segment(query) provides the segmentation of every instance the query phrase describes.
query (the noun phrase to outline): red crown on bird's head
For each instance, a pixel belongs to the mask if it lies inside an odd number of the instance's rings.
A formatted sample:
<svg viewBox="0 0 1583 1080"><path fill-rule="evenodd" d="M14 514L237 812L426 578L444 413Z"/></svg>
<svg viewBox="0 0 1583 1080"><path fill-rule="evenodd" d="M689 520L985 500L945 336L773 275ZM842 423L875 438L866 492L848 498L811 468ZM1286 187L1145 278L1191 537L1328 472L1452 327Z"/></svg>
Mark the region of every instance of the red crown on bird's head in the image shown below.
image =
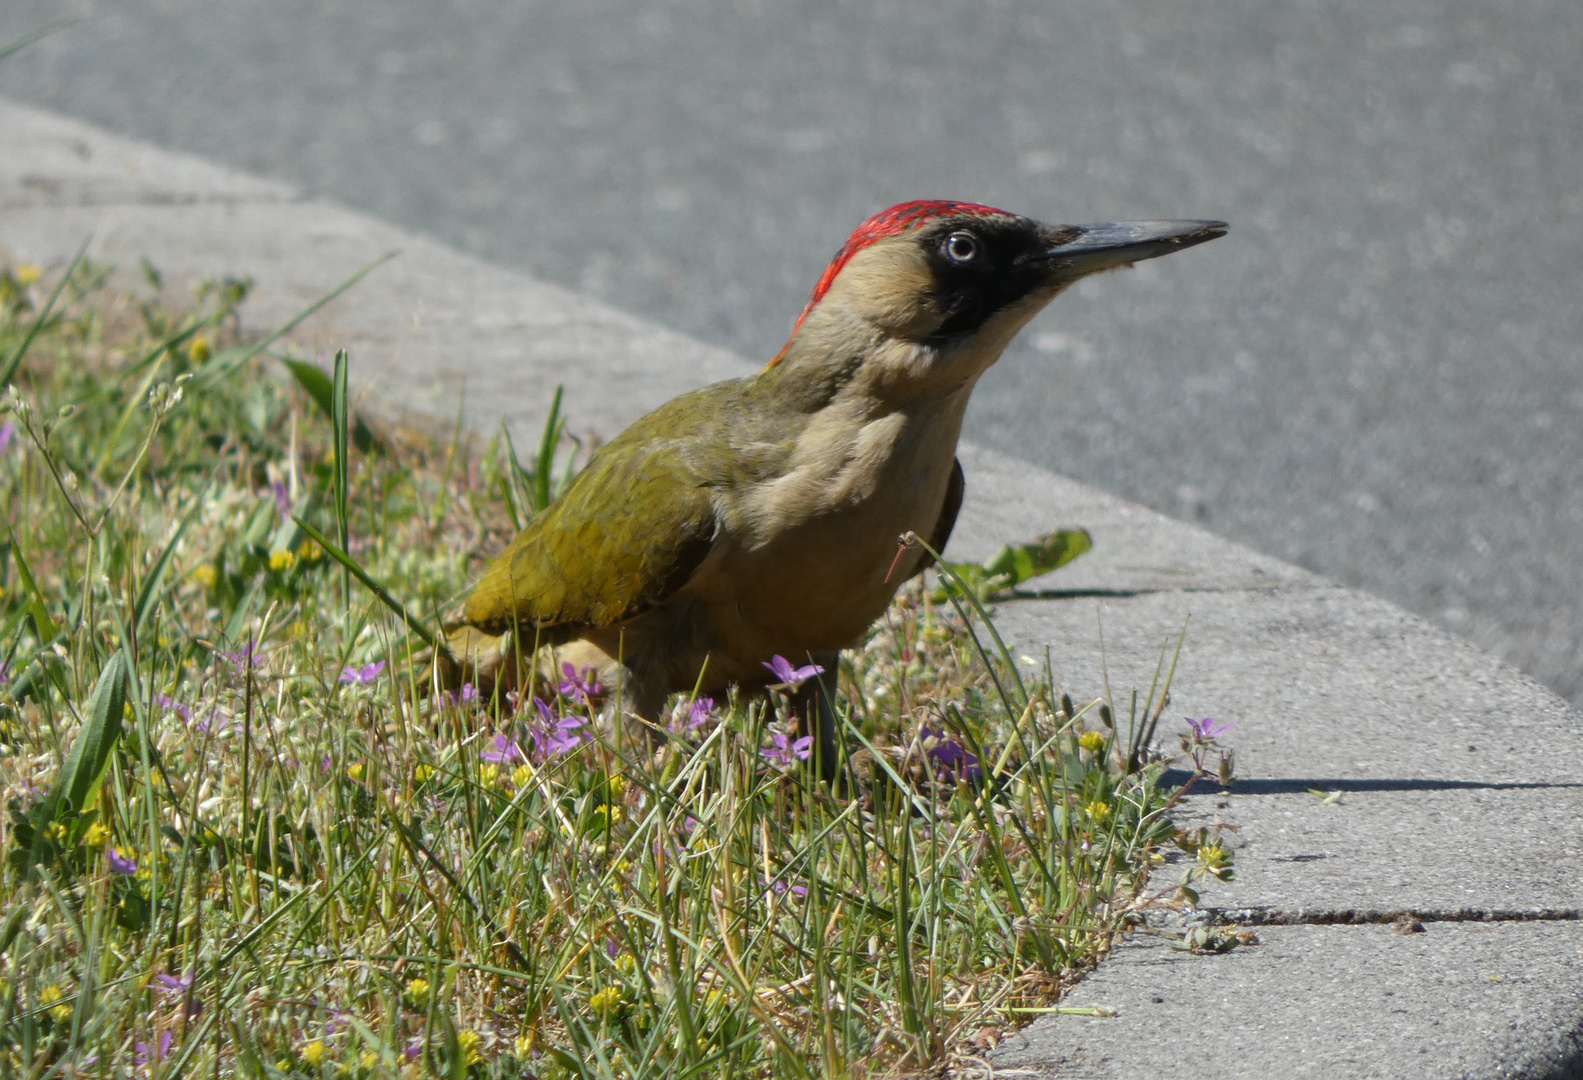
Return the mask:
<svg viewBox="0 0 1583 1080"><path fill-rule="evenodd" d="M768 366L773 366L781 360L810 310L823 298L846 263L860 251L880 240L911 230L926 221L945 216L1008 216L1005 211L979 204L946 200L913 200L894 205L872 216L857 227L828 265L815 286L809 300L795 322L787 344Z"/></svg>

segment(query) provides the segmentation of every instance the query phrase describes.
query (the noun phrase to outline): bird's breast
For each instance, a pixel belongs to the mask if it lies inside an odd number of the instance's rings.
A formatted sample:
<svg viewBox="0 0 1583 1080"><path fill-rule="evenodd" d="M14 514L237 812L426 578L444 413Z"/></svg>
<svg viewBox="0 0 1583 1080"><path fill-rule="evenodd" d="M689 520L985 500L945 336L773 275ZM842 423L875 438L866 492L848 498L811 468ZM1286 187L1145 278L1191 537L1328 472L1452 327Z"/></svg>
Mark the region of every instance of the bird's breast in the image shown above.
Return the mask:
<svg viewBox="0 0 1583 1080"><path fill-rule="evenodd" d="M921 549L900 550L898 539L908 531L930 537L939 518L951 476L961 409L924 407L869 417L822 414L807 426L783 475L721 496L722 541L687 589L705 599L717 641L729 642L745 663L755 663L777 653L792 658L851 645L883 611L899 586L925 556Z"/></svg>

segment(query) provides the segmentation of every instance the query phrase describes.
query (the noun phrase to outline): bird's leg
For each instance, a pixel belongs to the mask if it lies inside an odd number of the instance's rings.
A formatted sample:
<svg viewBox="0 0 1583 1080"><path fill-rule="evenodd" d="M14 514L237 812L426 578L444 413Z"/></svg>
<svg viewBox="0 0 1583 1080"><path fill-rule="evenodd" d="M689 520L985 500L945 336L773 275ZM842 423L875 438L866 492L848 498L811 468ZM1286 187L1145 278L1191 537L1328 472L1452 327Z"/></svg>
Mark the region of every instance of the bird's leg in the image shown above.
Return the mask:
<svg viewBox="0 0 1583 1080"><path fill-rule="evenodd" d="M840 719L835 710L840 655L837 651L812 655L812 662L824 670L820 674L806 681L791 698L792 711L799 717L799 731L815 736L809 763L814 765L820 778L829 780L835 778L840 758Z"/></svg>

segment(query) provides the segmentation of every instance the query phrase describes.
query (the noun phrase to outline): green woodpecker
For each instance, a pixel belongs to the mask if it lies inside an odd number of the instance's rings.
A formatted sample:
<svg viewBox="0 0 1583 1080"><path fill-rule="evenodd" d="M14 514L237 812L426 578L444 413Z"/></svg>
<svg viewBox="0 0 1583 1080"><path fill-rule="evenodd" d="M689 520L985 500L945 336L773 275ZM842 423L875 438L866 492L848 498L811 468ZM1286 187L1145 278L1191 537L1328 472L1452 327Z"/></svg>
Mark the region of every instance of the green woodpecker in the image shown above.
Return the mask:
<svg viewBox="0 0 1583 1080"><path fill-rule="evenodd" d="M1051 226L977 204L917 200L889 208L860 225L825 270L782 351L759 373L686 393L647 415L599 450L561 496L516 537L474 586L447 640L466 677L483 686L563 663L596 669L607 685L620 683L627 711L654 723L673 692L757 689L782 680L765 663L778 655L800 666L810 659L826 669L813 691L832 693L839 650L856 645L902 584L932 561L920 546L898 552L898 537L915 532L937 551L946 544L962 501L965 480L955 450L970 391L1022 327L1061 291L1087 275L1177 251L1224 235L1227 225L1210 220ZM835 761L831 724L817 721L821 757Z"/></svg>

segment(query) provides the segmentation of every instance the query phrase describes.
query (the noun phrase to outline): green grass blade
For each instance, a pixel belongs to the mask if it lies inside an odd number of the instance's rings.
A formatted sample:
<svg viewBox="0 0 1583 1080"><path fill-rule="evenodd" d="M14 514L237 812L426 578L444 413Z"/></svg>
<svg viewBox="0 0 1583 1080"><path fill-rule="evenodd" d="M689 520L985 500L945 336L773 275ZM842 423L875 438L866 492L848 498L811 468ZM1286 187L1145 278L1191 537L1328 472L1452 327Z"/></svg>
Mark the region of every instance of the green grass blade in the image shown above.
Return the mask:
<svg viewBox="0 0 1583 1080"><path fill-rule="evenodd" d="M17 567L18 573L31 598L28 607L41 643L51 642L58 636L59 630L48 610L46 599L36 582L16 540L13 532L11 538L12 543L11 556Z"/></svg>
<svg viewBox="0 0 1583 1080"><path fill-rule="evenodd" d="M333 476L333 492L337 534L340 550L344 551L349 547L350 527L348 509L348 426L347 422L348 402L348 356L343 348L336 353L334 360L331 415L334 451ZM350 581L349 572L343 563L343 599L349 610L350 602Z"/></svg>
<svg viewBox="0 0 1583 1080"><path fill-rule="evenodd" d="M287 368L298 384L332 422L335 415L335 392L331 377L315 364L275 354L270 354ZM351 435L352 445L361 452L383 454L386 449L361 416L353 415L351 419Z"/></svg>
<svg viewBox="0 0 1583 1080"><path fill-rule="evenodd" d="M194 381L194 390L210 390L238 370L250 360L264 352L272 344L347 290L376 268L397 255L394 250L366 265L324 296L277 328L254 345L225 350L211 358Z"/></svg>
<svg viewBox="0 0 1583 1080"><path fill-rule="evenodd" d="M154 601L166 571L179 543L194 521L213 487L212 481L193 500L182 520L142 582L134 602L132 614L132 624L136 630L141 631L149 613L154 607Z"/></svg>
<svg viewBox="0 0 1583 1080"><path fill-rule="evenodd" d="M85 256L90 240L85 240L58 281L48 300L33 321L24 337L0 363L0 388L8 385L12 380L28 349L50 317L57 302L76 269Z"/></svg>
<svg viewBox="0 0 1583 1080"><path fill-rule="evenodd" d="M534 513L542 512L549 504L553 495L552 489L555 453L567 423L561 413L563 386L558 385L553 396L550 410L547 417L534 467L535 502Z"/></svg>
<svg viewBox="0 0 1583 1080"><path fill-rule="evenodd" d="M76 15L53 21L38 29L30 32L0 48L0 62L33 44L86 19L87 15Z"/></svg>
<svg viewBox="0 0 1583 1080"><path fill-rule="evenodd" d="M368 574L352 557L328 539L315 527L299 517L292 518L304 532L324 549L326 553L366 587L400 619L410 632L448 658L450 654L443 640L431 633L421 621L413 617L406 607Z"/></svg>

